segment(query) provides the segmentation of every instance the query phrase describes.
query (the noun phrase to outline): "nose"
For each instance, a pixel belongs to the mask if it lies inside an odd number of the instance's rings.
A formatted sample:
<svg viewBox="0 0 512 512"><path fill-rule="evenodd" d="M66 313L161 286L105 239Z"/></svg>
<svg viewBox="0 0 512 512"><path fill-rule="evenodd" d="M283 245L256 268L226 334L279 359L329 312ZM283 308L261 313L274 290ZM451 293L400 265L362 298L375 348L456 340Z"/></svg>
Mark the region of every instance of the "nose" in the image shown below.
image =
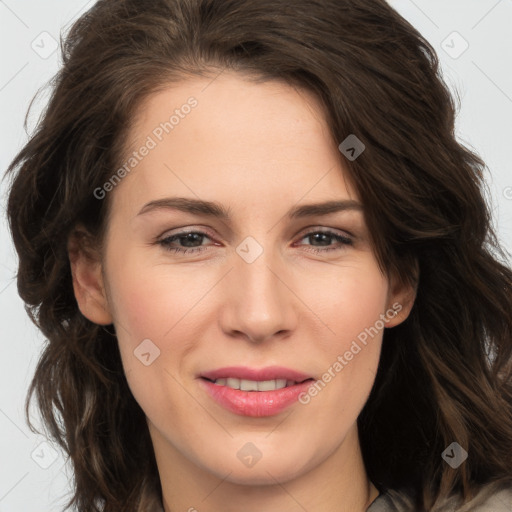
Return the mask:
<svg viewBox="0 0 512 512"><path fill-rule="evenodd" d="M227 298L223 303L220 319L222 329L228 336L244 338L252 343L260 343L278 337L283 338L288 336L295 329L298 317L297 306L298 300L290 283L289 273L282 259L273 255L271 250L266 250L254 261L250 263L235 254L233 268L226 277L225 287Z"/></svg>

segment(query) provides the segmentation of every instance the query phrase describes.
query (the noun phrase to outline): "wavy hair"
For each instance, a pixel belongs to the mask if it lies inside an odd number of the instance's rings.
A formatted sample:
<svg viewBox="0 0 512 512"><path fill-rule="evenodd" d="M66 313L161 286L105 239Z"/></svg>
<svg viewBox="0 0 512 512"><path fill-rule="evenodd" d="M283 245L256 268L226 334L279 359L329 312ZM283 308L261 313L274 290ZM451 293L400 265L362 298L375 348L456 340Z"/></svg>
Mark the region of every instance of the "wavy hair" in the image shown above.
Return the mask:
<svg viewBox="0 0 512 512"><path fill-rule="evenodd" d="M278 80L313 92L322 103L335 145L354 133L367 148L356 160L343 162L364 205L366 219L381 270L417 287L417 299L409 317L401 326L386 330L374 387L357 421L367 475L379 490L411 489L415 510L437 510L451 495L466 503L486 485L512 484L512 270L493 230L484 181L485 164L477 154L457 141L454 132L456 105L441 75L435 49L405 20L383 0L100 0L73 24L62 45L63 66L53 80L51 97L30 139L9 166L8 218L19 260L17 287L30 315L47 340L27 396L26 415L31 428L28 406L35 394L48 434L68 453L74 468L74 493L67 506L83 512L147 512L161 508L160 481L144 414L132 395L124 375L115 333L88 321L78 309L73 290L66 243L78 224L87 227L93 243L101 244L108 218L109 196L100 202L94 194L124 161L127 132L142 101L154 92L193 76L215 76L224 69L235 70L257 81ZM442 460L441 453L455 440L469 452L469 458L455 471Z"/></svg>

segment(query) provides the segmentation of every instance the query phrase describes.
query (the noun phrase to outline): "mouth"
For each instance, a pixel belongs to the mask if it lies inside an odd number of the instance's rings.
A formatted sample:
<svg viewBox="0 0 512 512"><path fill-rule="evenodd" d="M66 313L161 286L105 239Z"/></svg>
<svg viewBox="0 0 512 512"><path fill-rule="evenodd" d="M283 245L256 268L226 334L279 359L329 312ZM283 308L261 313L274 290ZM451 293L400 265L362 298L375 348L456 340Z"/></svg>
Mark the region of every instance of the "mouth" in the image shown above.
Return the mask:
<svg viewBox="0 0 512 512"><path fill-rule="evenodd" d="M280 379L260 380L262 381L235 378L233 377L213 379L202 377L203 379L219 386L225 386L235 390L254 392L258 392L273 391L294 386L310 380L314 380L313 378L309 378L299 381L284 379Z"/></svg>
<svg viewBox="0 0 512 512"><path fill-rule="evenodd" d="M229 411L238 415L254 417L260 417L276 415L295 403L299 398L316 379L306 374L283 367L269 367L261 369L253 369L245 367L228 367L206 372L199 376L200 385L216 403Z"/></svg>

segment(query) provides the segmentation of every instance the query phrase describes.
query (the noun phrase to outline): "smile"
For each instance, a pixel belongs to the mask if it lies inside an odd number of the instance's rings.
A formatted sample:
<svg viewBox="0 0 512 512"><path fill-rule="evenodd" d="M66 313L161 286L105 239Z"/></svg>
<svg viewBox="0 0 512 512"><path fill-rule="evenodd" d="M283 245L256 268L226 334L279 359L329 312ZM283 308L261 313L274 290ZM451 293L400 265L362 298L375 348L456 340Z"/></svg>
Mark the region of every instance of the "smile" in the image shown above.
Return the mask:
<svg viewBox="0 0 512 512"><path fill-rule="evenodd" d="M239 415L253 417L260 417L276 415L296 402L300 394L305 391L316 379L300 372L280 367L271 367L258 370L244 367L230 367L204 373L199 377L200 385L215 402L231 412Z"/></svg>
<svg viewBox="0 0 512 512"><path fill-rule="evenodd" d="M293 380L280 379L276 379L260 381L232 378L220 378L214 380L213 383L222 386L226 386L232 389L244 391L272 391L295 385L299 383Z"/></svg>

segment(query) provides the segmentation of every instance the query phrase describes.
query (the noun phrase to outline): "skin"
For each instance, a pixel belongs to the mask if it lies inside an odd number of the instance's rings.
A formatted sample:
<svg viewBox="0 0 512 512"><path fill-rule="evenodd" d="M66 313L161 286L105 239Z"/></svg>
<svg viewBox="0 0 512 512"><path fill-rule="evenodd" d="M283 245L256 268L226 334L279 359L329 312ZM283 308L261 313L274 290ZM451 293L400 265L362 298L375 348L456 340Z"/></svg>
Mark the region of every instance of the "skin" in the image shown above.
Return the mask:
<svg viewBox="0 0 512 512"><path fill-rule="evenodd" d="M364 511L379 494L368 478L362 460L356 422L372 388L379 361L383 329L306 405L297 402L278 415L262 418L243 417L228 411L211 399L198 384L198 373L225 366L240 365L258 368L280 364L320 379L365 328L369 328L396 302L402 311L385 325L389 329L404 321L413 305L413 290L400 286L380 272L370 241L362 210L351 210L290 220L285 213L297 205L336 200L360 200L349 182L342 155L329 134L322 107L313 95L275 80L257 84L238 74L225 72L215 80L205 78L189 79L152 95L141 105L128 138L132 149L140 147L155 128L193 95L199 103L108 195L111 211L103 252L92 257L71 237L69 247L75 293L81 312L95 324L114 324L130 389L146 415L162 483L165 511L233 512L280 511L289 512ZM219 202L230 211L231 221L164 208L138 213L148 202L175 196ZM187 254L173 253L157 242L183 230L207 232L194 243L204 251ZM133 353L144 339L150 339L161 352L147 367ZM250 235L264 252L250 264L235 250ZM247 468L236 454L249 441L263 454L256 464ZM337 239L306 235L328 230L351 239L351 244L340 243ZM178 238L171 246L187 248Z"/></svg>

